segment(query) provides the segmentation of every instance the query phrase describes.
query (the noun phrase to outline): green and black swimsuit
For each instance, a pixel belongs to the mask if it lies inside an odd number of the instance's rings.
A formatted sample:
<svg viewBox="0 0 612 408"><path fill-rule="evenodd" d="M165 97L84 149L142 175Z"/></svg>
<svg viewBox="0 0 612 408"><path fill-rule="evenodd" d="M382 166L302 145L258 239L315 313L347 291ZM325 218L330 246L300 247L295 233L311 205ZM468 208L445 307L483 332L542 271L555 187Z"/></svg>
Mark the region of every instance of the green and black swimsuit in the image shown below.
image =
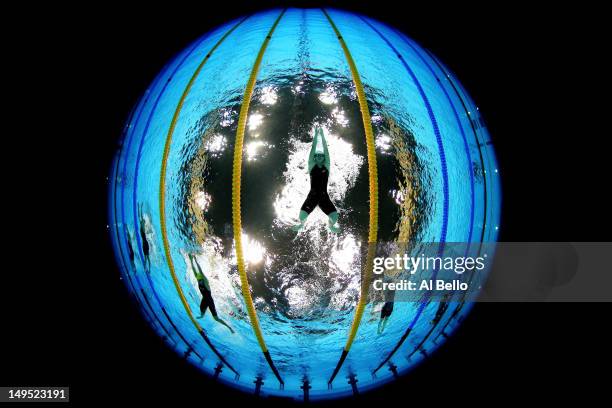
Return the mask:
<svg viewBox="0 0 612 408"><path fill-rule="evenodd" d="M198 282L198 287L202 295L202 299L200 305L200 311L203 316L209 307L210 308L211 314L215 317L217 317L217 313L212 295L205 278L203 274L196 272L196 278Z"/></svg>
<svg viewBox="0 0 612 408"><path fill-rule="evenodd" d="M207 308L210 308L211 314L216 317L217 313L212 295L210 291L206 286L203 281L199 281L198 284L199 289L202 295L202 300L200 304L200 311L202 315L206 312Z"/></svg>
<svg viewBox="0 0 612 408"><path fill-rule="evenodd" d="M143 253L145 257L148 257L149 255L150 250L148 241L145 230L143 226L141 226L140 230L142 246Z"/></svg>
<svg viewBox="0 0 612 408"><path fill-rule="evenodd" d="M328 169L324 166L315 165L310 172L310 176L311 186L310 191L306 199L301 208L301 210L309 214L314 210L314 208L318 205L323 212L327 215L337 211L328 194L327 189L329 174Z"/></svg>

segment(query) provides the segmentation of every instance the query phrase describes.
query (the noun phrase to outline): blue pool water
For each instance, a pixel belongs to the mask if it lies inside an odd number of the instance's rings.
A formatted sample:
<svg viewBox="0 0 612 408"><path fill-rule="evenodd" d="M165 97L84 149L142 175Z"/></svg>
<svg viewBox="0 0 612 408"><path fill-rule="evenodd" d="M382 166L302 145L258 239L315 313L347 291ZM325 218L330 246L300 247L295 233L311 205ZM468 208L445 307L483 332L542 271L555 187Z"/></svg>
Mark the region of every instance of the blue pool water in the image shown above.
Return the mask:
<svg viewBox="0 0 612 408"><path fill-rule="evenodd" d="M283 14L264 52L248 114L242 165L242 240L251 292L268 351L285 384L281 389L254 335L241 291L232 228L232 164L238 117L247 82L263 41L282 10L271 10L230 22L196 40L166 65L135 106L125 127L121 147L113 163L109 196L112 240L125 283L141 306L143 315L170 347L207 374L243 391L304 399L303 382L308 381L310 399L334 398L354 392L349 379L360 392L381 385L407 372L441 344L471 309L454 300L433 327L439 301L397 302L384 333L376 333L383 300L371 293L354 343L331 388L327 385L345 344L360 293L361 248L367 244L369 197L365 135L354 82L339 40L322 10L289 9ZM402 33L367 17L328 9L355 62L365 90L375 138L379 194L379 242L494 242L497 238L501 195L494 149L479 110L454 75L439 60ZM328 191L340 214L341 233L333 234L325 229L325 215L316 208L300 234L291 231L309 187L306 162L315 125L324 128L332 160ZM201 297L188 255L193 254L207 277L218 315L233 328L235 335L211 317L210 309L199 322L208 342L201 336L182 303L169 267L170 260L190 311L197 316ZM164 253L160 208L160 179L164 150L173 116L191 78L207 55L209 56L188 90L172 133L165 176L165 220L171 260ZM385 362L408 328L413 329L389 359ZM149 246L150 268L146 262L145 245Z"/></svg>

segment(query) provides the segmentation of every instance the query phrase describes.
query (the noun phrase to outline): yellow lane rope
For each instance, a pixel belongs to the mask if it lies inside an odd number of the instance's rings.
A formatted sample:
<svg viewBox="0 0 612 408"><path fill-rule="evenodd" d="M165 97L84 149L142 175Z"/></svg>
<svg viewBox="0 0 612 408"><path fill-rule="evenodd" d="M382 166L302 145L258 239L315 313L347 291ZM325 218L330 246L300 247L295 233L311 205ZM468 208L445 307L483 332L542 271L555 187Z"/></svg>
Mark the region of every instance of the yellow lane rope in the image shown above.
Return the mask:
<svg viewBox="0 0 612 408"><path fill-rule="evenodd" d="M366 260L362 275L360 297L347 341L344 347L342 355L328 383L331 384L341 366L349 351L357 333L366 306L371 277L378 230L378 179L375 146L375 142L372 129L370 113L362 83L357 68L348 48L337 27L325 9L322 10L334 31L341 45L351 72L352 78L356 88L365 134L367 150L369 181L369 222L368 245Z"/></svg>
<svg viewBox="0 0 612 408"><path fill-rule="evenodd" d="M259 51L246 86L238 121L234 150L232 184L232 209L233 229L237 260L237 264L241 282L242 294L245 302L252 327L255 335L263 353L282 386L283 382L275 368L270 357L261 329L251 295L250 288L245 266L242 242L241 211L241 172L243 149L243 145L250 102L256 81L258 72L265 52L272 35L286 10L283 10L277 18L267 35Z"/></svg>
<svg viewBox="0 0 612 408"><path fill-rule="evenodd" d="M245 17L224 34L211 49L199 65L188 82L178 103L172 119L170 125L166 139L161 166L159 193L159 202L160 220L162 239L168 266L177 292L186 311L190 319L198 331L202 336L206 342L228 367L232 368L212 346L205 334L203 329L196 320L190 308L177 278L167 234L165 206L165 187L167 168L167 162L170 150L172 138L174 132L185 100L202 69L213 53L221 44L246 18Z"/></svg>

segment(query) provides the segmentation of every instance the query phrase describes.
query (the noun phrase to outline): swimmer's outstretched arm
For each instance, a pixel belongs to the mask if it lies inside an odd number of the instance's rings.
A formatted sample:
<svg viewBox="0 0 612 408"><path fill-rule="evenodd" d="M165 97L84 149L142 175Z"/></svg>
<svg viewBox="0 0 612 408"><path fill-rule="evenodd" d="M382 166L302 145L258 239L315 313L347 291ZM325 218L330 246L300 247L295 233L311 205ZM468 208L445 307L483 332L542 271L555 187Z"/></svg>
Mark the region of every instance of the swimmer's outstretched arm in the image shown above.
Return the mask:
<svg viewBox="0 0 612 408"><path fill-rule="evenodd" d="M322 142L324 150L325 159L325 163L324 164L328 171L328 173L331 169L330 164L330 156L327 145L323 130L320 128L318 128Z"/></svg>
<svg viewBox="0 0 612 408"><path fill-rule="evenodd" d="M199 264L195 258L194 254L189 254L190 262L191 262L192 270L193 271L195 276L198 281L202 280L207 290L210 290L210 288L208 280L204 274L203 273Z"/></svg>
<svg viewBox="0 0 612 408"><path fill-rule="evenodd" d="M309 174L312 169L313 169L315 165L315 161L314 157L316 153L316 148L318 140L319 130L321 128L316 128L314 138L312 143L308 161L308 170Z"/></svg>

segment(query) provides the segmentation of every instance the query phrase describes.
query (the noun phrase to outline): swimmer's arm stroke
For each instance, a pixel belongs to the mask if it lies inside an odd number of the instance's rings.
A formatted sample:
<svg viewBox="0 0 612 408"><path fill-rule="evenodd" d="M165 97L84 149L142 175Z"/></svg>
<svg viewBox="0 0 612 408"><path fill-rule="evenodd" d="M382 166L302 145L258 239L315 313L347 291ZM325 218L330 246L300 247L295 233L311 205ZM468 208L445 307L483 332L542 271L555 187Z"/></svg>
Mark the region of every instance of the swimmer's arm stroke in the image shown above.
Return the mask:
<svg viewBox="0 0 612 408"><path fill-rule="evenodd" d="M208 280L204 274L203 273L199 264L193 255L190 254L189 256L192 268L192 270L195 276L198 281L202 281L207 289L208 290L210 291L210 288Z"/></svg>
<svg viewBox="0 0 612 408"><path fill-rule="evenodd" d="M327 169L328 173L331 170L330 165L330 156L327 145L323 130L319 127L318 129L320 133L320 137L322 138L322 142L324 150L325 160L324 164Z"/></svg>
<svg viewBox="0 0 612 408"><path fill-rule="evenodd" d="M315 165L315 161L314 157L316 153L316 148L318 140L318 134L319 128L315 129L315 134L314 139L312 143L308 161L308 174L313 169Z"/></svg>

